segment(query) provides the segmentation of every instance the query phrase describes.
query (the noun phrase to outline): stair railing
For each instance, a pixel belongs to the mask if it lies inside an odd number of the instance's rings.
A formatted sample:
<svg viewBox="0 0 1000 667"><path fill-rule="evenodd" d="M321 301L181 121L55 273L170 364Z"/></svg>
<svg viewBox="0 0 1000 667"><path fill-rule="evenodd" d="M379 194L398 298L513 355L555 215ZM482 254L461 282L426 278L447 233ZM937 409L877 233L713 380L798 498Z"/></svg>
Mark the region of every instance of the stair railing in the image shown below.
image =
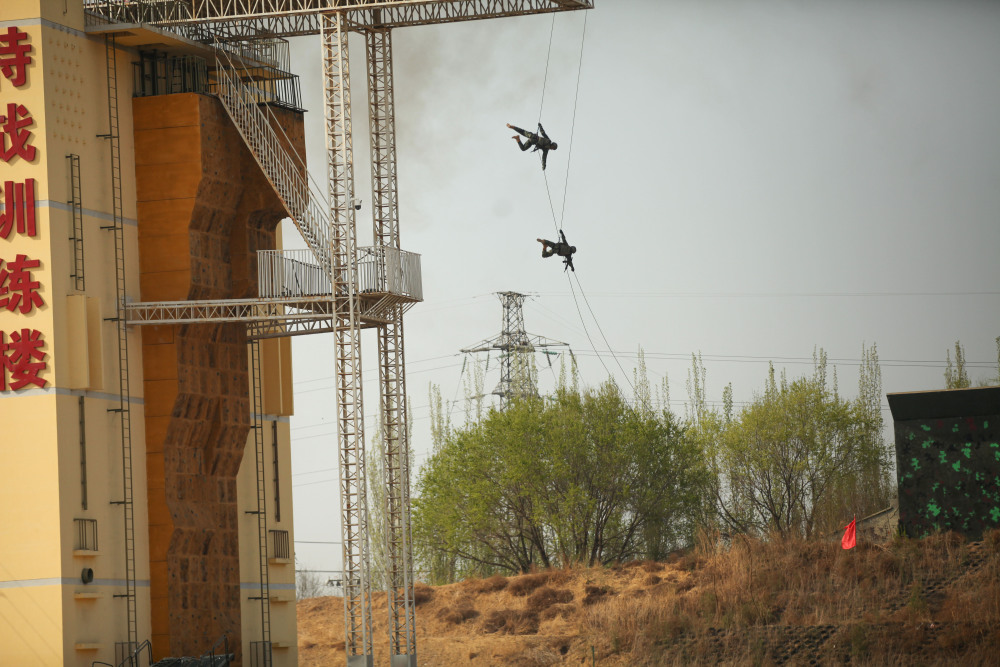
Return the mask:
<svg viewBox="0 0 1000 667"><path fill-rule="evenodd" d="M329 274L331 263L331 245L333 241L333 230L329 217L329 209L318 188L304 177L305 167L294 160L278 138L269 119L260 108L265 95L240 81L239 73L230 62L228 67L220 55L217 59L215 91L228 114L292 220L314 254L320 266Z"/></svg>

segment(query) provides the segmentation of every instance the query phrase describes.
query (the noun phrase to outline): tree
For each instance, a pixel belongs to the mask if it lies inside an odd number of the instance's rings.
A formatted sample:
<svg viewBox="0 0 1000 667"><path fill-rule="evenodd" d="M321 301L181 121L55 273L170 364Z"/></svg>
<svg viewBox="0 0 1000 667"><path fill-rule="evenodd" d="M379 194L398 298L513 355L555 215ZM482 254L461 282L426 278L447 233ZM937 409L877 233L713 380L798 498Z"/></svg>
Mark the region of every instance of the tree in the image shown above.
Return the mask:
<svg viewBox="0 0 1000 667"><path fill-rule="evenodd" d="M469 574L512 573L543 567L582 563L590 565L640 558L659 558L690 540L708 472L686 428L669 412L652 407L648 397L633 410L610 381L595 390L580 391L563 385L548 399L531 398L510 402L505 412L490 411L483 419L449 434L421 470L414 505L414 539L425 565L442 581Z"/></svg>
<svg viewBox="0 0 1000 667"><path fill-rule="evenodd" d="M309 570L305 570L296 568L295 574L296 584L296 599L300 600L319 596L323 594L325 590L325 586L321 578L316 572ZM298 565L297 559L295 564Z"/></svg>
<svg viewBox="0 0 1000 667"><path fill-rule="evenodd" d="M860 480L871 479L880 493L887 485L888 454L881 437L881 409L874 396L880 396L880 372L876 378L877 354L874 349L867 355L868 370L863 369L861 396L854 402L842 399L826 383L826 353L818 351L813 374L789 382L783 375L779 383L771 366L765 388L728 425L717 415L705 418L702 430L709 440L708 449L716 474L715 499L721 521L734 531L761 534L771 532L809 537L838 520L836 508L850 503L850 491L858 486Z"/></svg>
<svg viewBox="0 0 1000 667"><path fill-rule="evenodd" d="M950 351L946 352L947 365L945 371L946 389L968 388L972 385L966 368L965 354L964 347L959 340L955 342L955 362L953 367Z"/></svg>

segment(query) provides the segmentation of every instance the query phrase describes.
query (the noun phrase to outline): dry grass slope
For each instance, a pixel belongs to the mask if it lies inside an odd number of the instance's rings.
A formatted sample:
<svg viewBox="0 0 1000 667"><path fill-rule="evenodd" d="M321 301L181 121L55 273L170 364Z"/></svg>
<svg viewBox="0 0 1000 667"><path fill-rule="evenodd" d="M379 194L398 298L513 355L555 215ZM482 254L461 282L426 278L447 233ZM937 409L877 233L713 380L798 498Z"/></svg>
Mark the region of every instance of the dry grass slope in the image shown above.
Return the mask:
<svg viewBox="0 0 1000 667"><path fill-rule="evenodd" d="M845 553L836 543L788 541L766 543L740 539L728 546L705 544L669 563L635 562L613 567L540 572L506 578L497 576L438 587L417 586L418 653L421 665L502 665L518 667L543 667L551 665L780 665L833 664L872 665L993 665L1000 650L1000 532L993 532L975 544L951 533L920 540L899 540L882 546L864 545ZM298 602L300 665L344 665L343 608L341 598L317 598ZM385 664L385 595L374 597L376 664Z"/></svg>

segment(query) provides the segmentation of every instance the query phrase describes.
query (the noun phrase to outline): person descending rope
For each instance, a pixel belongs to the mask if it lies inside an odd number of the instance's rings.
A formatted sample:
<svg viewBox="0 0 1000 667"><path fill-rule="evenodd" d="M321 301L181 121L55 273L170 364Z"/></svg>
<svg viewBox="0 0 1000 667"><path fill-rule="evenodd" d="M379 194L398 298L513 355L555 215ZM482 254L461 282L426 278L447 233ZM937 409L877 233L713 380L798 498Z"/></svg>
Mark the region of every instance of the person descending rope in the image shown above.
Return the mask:
<svg viewBox="0 0 1000 667"><path fill-rule="evenodd" d="M560 241L555 243L541 238L535 239L543 245L542 257L545 258L556 255L564 258L564 266L576 272L573 264L572 255L577 251L576 247L569 244L562 230L559 230Z"/></svg>
<svg viewBox="0 0 1000 667"><path fill-rule="evenodd" d="M538 126L539 134L529 132L508 123L507 127L517 132L528 139L523 143L517 135L513 136L522 152L534 147L534 152L542 149L542 167L545 171L548 151L555 150L559 147L556 142L550 140L539 121Z"/></svg>

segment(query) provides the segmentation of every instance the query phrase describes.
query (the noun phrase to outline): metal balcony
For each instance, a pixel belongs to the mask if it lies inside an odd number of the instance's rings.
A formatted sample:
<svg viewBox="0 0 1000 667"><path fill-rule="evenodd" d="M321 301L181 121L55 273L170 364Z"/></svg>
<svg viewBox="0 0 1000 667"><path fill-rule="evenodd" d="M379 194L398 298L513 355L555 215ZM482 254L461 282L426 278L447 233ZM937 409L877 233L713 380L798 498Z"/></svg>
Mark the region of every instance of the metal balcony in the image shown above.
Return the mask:
<svg viewBox="0 0 1000 667"><path fill-rule="evenodd" d="M363 299L371 297L394 297L397 302L415 303L423 300L420 255L390 247L370 246L358 248L356 294ZM258 296L263 299L310 297L332 294L330 276L316 263L313 252L307 249L258 251Z"/></svg>

